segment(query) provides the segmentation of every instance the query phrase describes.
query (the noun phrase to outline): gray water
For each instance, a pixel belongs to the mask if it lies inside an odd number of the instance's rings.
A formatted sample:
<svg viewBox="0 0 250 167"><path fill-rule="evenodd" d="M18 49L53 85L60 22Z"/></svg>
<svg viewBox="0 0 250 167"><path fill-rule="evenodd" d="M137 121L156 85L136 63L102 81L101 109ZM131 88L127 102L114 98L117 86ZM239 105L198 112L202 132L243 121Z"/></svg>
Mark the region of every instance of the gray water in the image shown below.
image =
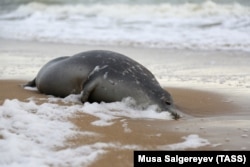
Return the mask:
<svg viewBox="0 0 250 167"><path fill-rule="evenodd" d="M0 3L0 10L4 11L7 10L12 10L18 7L18 6L27 4L33 2L35 2L47 4L85 4L85 5L88 4L88 5L93 4L97 4L95 3L102 4L113 4L117 3L124 4L161 4L166 3L175 4L194 3L199 4L204 2L207 0L1 0ZM250 0L211 0L212 2L220 4L230 4L237 3L241 5L245 5L250 6Z"/></svg>
<svg viewBox="0 0 250 167"><path fill-rule="evenodd" d="M250 0L165 0L67 0L39 0L35 1L29 0L0 0L0 38L24 40L30 40L56 42L98 45L116 45L138 47L146 47L169 48L181 49L236 50L250 51Z"/></svg>

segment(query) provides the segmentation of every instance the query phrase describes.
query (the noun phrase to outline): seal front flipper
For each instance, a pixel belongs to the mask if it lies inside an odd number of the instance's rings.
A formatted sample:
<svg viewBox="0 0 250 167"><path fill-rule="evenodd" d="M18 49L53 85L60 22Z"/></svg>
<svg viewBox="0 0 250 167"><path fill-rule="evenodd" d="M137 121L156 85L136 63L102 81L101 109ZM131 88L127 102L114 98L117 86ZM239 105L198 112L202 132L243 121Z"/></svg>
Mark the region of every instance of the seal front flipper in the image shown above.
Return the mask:
<svg viewBox="0 0 250 167"><path fill-rule="evenodd" d="M33 80L29 82L22 86L25 87L36 87L36 78L34 79Z"/></svg>
<svg viewBox="0 0 250 167"><path fill-rule="evenodd" d="M96 80L95 81L92 77L90 78L83 84L81 96L81 102L84 103L90 100L89 99L89 98L92 92L93 92L97 85L98 84Z"/></svg>
<svg viewBox="0 0 250 167"><path fill-rule="evenodd" d="M108 65L101 66L97 65L89 73L87 79L83 84L82 89L81 99L82 103L86 102L87 101L91 102L95 101L96 102L100 102L100 98L99 97L91 98L94 96L92 96L95 91L95 90L98 86L98 85L104 81L105 77L103 78L100 76L104 76L105 72L106 71L102 71L108 67Z"/></svg>

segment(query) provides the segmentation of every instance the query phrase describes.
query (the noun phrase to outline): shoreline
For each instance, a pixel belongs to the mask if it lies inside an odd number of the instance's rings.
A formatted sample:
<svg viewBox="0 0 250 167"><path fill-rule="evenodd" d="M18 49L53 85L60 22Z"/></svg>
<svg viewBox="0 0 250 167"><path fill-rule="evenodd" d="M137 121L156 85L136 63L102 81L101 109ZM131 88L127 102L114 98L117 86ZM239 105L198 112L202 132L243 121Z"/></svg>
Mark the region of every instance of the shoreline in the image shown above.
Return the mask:
<svg viewBox="0 0 250 167"><path fill-rule="evenodd" d="M243 108L242 108L241 104L236 103L242 100L237 97L237 94L230 96L227 94L222 92L218 92L200 88L180 87L175 87L171 86L169 87L164 87L172 96L175 104L177 108L185 114L190 114L191 117L202 117L219 116L223 116L233 114L240 112L243 114L248 114L248 107L250 107L250 104ZM2 104L5 99L17 99L23 101L31 97L42 98L46 98L49 96L36 91L30 91L23 88L22 85L26 84L29 80L9 79L0 79L0 104Z"/></svg>
<svg viewBox="0 0 250 167"><path fill-rule="evenodd" d="M118 166L133 166L133 150L171 150L173 145L175 150L250 150L250 144L249 140L250 132L250 115L249 111L250 105L248 101L250 97L250 57L249 53L212 52L200 51L196 52L187 50L178 51L163 49L150 49L115 47L103 47L96 48L113 50L128 55L148 68L156 77L164 88L169 91L173 98L176 105L184 114L183 118L177 121L171 120L131 118L122 116L117 118L113 118L110 125L102 126L95 125L94 122L98 121L98 117L92 113L82 111L74 113L61 122L72 124L72 129L79 135L74 135L65 137L64 145L56 149L55 154L65 149L73 150L72 155L74 154L74 149L81 149L86 147L95 152L99 153L89 166L100 166L109 165ZM11 125L18 121L21 126L21 130L27 124L27 128L30 128L29 122L36 121L38 115L29 106L30 102L36 110L41 109L42 113L54 109L71 112L70 107L78 106L78 111L84 105L77 103L65 104L61 102L51 102L48 98L54 98L35 91L25 90L19 85L25 83L33 78L44 63L53 58L65 55L71 55L83 51L93 49L96 47L64 44L33 43L7 40L0 39L0 83L0 112L14 111L17 108L9 108L3 104L7 98L11 102L21 104L20 110L28 115L32 114L36 119L31 119L25 120L25 114L22 125L19 117L15 117L18 112L10 117L2 117L0 113L0 119L7 122ZM195 135L201 141L206 140L207 144L194 147L190 144L185 147L176 147L176 144L183 146L186 138ZM38 140L46 138L47 132L46 134L34 133L39 137L31 140ZM38 127L34 126L36 132L40 132L39 128L43 128L42 123ZM19 126L13 127L18 135L24 131L18 131ZM7 137L5 141L0 129L0 139L8 143ZM106 113L103 113L103 117L111 116ZM43 111L39 103L45 107ZM27 110L21 107L27 105ZM53 117L46 121L57 119ZM39 151L35 146L34 152ZM16 140L20 142L17 134ZM12 100L17 98L17 102ZM52 142L48 138L48 143ZM61 134L64 135L64 129ZM54 132L50 130L49 134ZM29 136L29 132L25 135ZM22 155L26 156L26 152Z"/></svg>
<svg viewBox="0 0 250 167"><path fill-rule="evenodd" d="M217 129L211 124L216 124L220 130L227 130L227 134L228 133L235 130L235 128L231 129L234 125L228 126L227 124L234 121L236 126L240 126L236 129L242 129L245 127L239 122L250 124L250 117L249 112L243 109L239 104L235 104L236 99L234 99L227 101L229 97L225 94L218 93L205 90L185 88L173 87L166 87L165 89L169 91L173 98L176 106L184 113L184 117L177 121L171 121L151 120L151 126L159 130L159 128L166 132L173 131L179 133L195 132L199 134L201 130L212 128L216 133ZM34 98L38 100L38 103L40 98L45 99L50 96L42 94L37 91L32 91L24 89L19 85L27 82L24 80L0 80L0 93L1 91L0 100L0 104L3 104L4 100L9 99L17 99L20 101L28 101L27 98ZM86 115L82 117L81 114L75 117L70 119L73 123L77 125L81 129L85 129L86 123L82 123L81 119L86 120ZM138 124L137 120L131 119L126 120L132 124ZM143 119L138 122L142 122L142 124L147 124L148 120ZM88 116L89 121L96 119L92 116ZM167 129L162 129L163 124L166 124ZM206 149L213 149L217 150L219 148L214 148L206 147ZM102 128L102 129L105 135L105 129ZM209 134L209 129L206 133ZM234 146L239 144L234 143ZM250 142L249 144L249 151L250 149ZM221 124L222 121L225 124ZM108 133L114 133L112 131ZM250 107L248 104L247 108ZM232 148L235 149L235 146ZM248 133L250 134L250 130Z"/></svg>

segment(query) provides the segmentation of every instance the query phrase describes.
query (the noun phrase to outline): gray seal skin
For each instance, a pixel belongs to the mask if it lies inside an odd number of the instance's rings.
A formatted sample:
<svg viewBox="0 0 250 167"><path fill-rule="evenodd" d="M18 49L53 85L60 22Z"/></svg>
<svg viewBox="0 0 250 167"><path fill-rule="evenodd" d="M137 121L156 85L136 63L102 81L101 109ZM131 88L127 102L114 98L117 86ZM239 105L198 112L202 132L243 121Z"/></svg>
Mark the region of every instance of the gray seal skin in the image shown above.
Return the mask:
<svg viewBox="0 0 250 167"><path fill-rule="evenodd" d="M83 103L87 101L92 102L111 102L120 101L124 98L131 97L135 100L137 105L143 108L145 108L151 105L156 105L159 112L163 111L167 111L171 113L174 119L178 119L180 117L176 112L171 95L161 87L152 73L139 63L121 54L115 52L102 50L94 50L77 54L70 57L60 57L50 61L41 68L34 80L26 84L25 86L37 87L40 92L47 94L61 97L65 97L71 94L81 94L81 100Z"/></svg>

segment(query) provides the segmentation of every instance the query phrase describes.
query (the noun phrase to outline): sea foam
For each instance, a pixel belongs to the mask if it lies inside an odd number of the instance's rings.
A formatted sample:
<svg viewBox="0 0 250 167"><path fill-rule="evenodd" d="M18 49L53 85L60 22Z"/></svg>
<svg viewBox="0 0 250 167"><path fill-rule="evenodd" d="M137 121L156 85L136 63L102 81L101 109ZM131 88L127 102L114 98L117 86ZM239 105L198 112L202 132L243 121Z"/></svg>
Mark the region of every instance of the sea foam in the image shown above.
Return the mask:
<svg viewBox="0 0 250 167"><path fill-rule="evenodd" d="M85 145L80 146L76 148L71 148L69 144L67 144L67 140L75 136L98 136L99 134L93 132L83 131L79 131L75 125L68 120L71 115L77 112L91 108L87 106L82 108L80 105L64 106L53 103L36 104L33 100L29 100L29 102L24 102L15 99L11 100L5 100L3 104L0 108L0 157L1 155L0 164L2 166L49 166L47 165L58 166L78 166L87 165L96 160L98 156L105 153L107 148L134 149L138 146L123 145L119 145L119 143L102 143L102 142ZM105 113L101 115L106 122ZM108 120L109 120L115 117L109 116ZM101 114L93 114L99 116ZM91 107L95 108L95 105Z"/></svg>
<svg viewBox="0 0 250 167"><path fill-rule="evenodd" d="M106 153L108 149L113 148L122 150L131 149L138 149L142 147L135 145L125 145L118 142L113 143L111 142L96 142L76 147L71 147L71 144L66 141L77 136L98 136L98 133L89 131L81 131L68 119L78 112L91 115L98 118L98 120L92 122L92 126L108 126L112 125L114 120L118 118L131 118L142 119L146 118L151 119L170 119L169 113L163 116L157 113L151 108L145 111L137 111L129 107L130 101L129 99L124 100L123 102L94 104L87 103L83 105L79 103L78 95L71 95L63 99L59 98L51 97L48 98L48 102L44 102L45 99L28 98L28 102L23 102L16 99L6 99L0 107L0 166L81 166L85 166L90 164L97 160L99 156ZM35 101L43 101L42 105ZM63 105L56 104L60 101ZM72 104L74 102L77 104Z"/></svg>

